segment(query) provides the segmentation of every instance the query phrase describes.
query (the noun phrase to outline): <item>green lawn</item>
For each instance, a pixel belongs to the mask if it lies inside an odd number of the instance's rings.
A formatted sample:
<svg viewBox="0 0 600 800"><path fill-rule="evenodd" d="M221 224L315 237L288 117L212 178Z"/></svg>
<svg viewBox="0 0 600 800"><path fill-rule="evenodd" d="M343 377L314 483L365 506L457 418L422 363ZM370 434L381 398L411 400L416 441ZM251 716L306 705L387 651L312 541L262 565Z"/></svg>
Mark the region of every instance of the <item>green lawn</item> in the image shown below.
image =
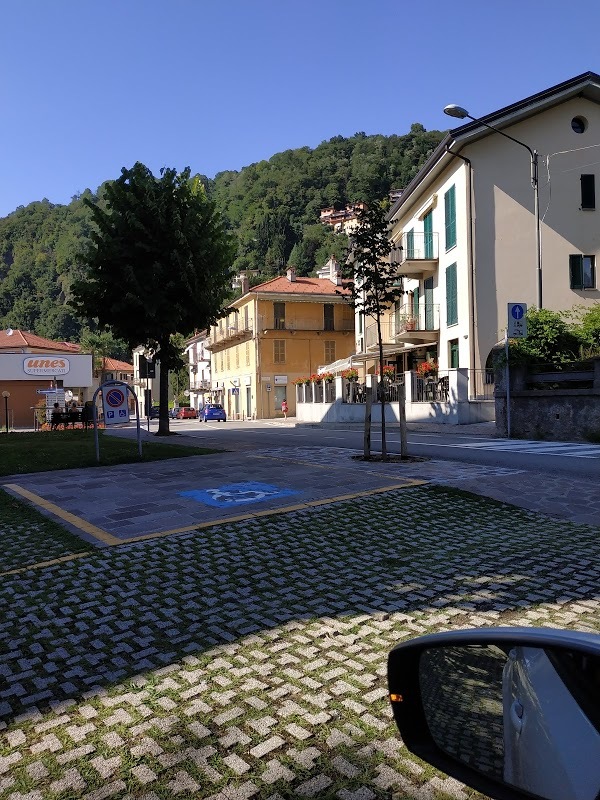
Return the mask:
<svg viewBox="0 0 600 800"><path fill-rule="evenodd" d="M124 439L106 435L100 430L100 465L96 460L93 431L76 430L44 432L13 433L0 435L0 476L64 469L76 469L136 462L139 458L136 439ZM151 461L216 453L222 451L173 443L167 444L157 442L143 443L143 461Z"/></svg>

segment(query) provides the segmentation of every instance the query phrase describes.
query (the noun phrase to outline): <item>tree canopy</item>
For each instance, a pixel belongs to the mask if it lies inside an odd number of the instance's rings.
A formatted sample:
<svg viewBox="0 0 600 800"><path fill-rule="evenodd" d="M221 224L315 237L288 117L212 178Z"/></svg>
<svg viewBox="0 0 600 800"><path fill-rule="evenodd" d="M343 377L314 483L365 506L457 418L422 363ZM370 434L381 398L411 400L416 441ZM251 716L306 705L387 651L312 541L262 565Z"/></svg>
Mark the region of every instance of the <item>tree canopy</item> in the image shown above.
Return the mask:
<svg viewBox="0 0 600 800"><path fill-rule="evenodd" d="M210 179L205 177L199 179L222 215L237 244L232 263L236 271L246 268L261 271L258 283L294 264L299 275L309 275L333 254L340 261L348 240L319 223L320 210L325 207L342 208L354 201L373 202L386 196L390 190L405 187L444 135L440 132L426 130L416 122L407 134L398 136L356 134L349 138L336 136L313 149L304 147L276 154L271 159L247 166L239 171L225 171ZM69 305L72 283L82 276L80 254L90 237L93 226L92 213L86 199L104 209L109 181L92 193L89 189L73 197L69 205L56 205L44 200L19 208L0 221L0 326L26 329L55 340L79 341L84 328L95 329L93 318L76 316Z"/></svg>
<svg viewBox="0 0 600 800"><path fill-rule="evenodd" d="M160 434L168 430L168 371L180 365L180 347L173 339L174 334L188 332L196 326L203 328L216 323L231 291L231 263L234 251L232 242L214 205L207 197L202 182L191 176L189 168L180 173L173 169L163 169L158 179L147 167L138 162L130 169L123 169L120 178L106 186L106 209L86 199L95 225L84 261L85 275L73 284L73 307L80 316L97 318L100 325L107 326L131 347L142 345L156 353L161 366L160 383Z"/></svg>

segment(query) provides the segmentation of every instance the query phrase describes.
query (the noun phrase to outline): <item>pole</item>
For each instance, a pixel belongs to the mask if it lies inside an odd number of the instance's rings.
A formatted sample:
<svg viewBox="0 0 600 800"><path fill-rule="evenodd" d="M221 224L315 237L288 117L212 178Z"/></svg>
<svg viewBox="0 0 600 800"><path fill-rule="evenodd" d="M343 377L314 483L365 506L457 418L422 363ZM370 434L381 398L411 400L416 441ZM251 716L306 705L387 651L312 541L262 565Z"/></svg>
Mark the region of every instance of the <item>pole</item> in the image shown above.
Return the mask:
<svg viewBox="0 0 600 800"><path fill-rule="evenodd" d="M536 254L537 276L537 305L539 311L543 308L542 290L542 266L541 243L541 231L540 218L539 197L538 154L535 150L532 155L532 183L534 191L534 210L536 230Z"/></svg>
<svg viewBox="0 0 600 800"><path fill-rule="evenodd" d="M506 409L507 431L507 438L511 439L511 422L510 399L510 382L509 359L508 330L506 327L505 332L505 347L506 369Z"/></svg>
<svg viewBox="0 0 600 800"><path fill-rule="evenodd" d="M4 393L5 407L5 420L6 432L8 435L9 431L8 410L8 395Z"/></svg>

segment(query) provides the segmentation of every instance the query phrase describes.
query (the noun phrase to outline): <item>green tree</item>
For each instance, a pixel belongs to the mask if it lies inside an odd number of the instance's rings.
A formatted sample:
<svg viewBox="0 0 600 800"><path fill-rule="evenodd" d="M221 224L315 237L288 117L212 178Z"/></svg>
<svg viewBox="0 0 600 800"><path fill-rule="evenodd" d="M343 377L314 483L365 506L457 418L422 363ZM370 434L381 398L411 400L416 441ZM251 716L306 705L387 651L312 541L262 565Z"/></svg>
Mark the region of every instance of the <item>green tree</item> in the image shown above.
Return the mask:
<svg viewBox="0 0 600 800"><path fill-rule="evenodd" d="M180 173L170 168L161 169L160 177L155 177L146 166L138 162L130 169L124 169L117 180L105 186L106 210L87 199L97 230L92 232L92 244L84 257L85 277L73 284L73 306L80 315L96 318L101 326L108 326L132 348L141 345L156 352L160 367L160 398L159 435L169 434L168 399L168 371L181 365L175 334L211 326L222 316L231 285L230 265L235 253L233 244L213 203L208 199L200 177L191 178L189 167Z"/></svg>
<svg viewBox="0 0 600 800"><path fill-rule="evenodd" d="M389 225L387 217L388 203L384 201L377 203L359 213L358 225L350 237L351 249L346 269L352 281L352 302L355 308L376 321L379 361L378 396L381 406L382 460L387 461L385 413L386 396L384 378L384 370L383 341L381 323L382 314L402 295L402 285L397 273L397 266L391 263L390 254L392 247L389 237ZM402 431L401 440L406 441L405 431ZM401 452L403 458L407 453Z"/></svg>
<svg viewBox="0 0 600 800"><path fill-rule="evenodd" d="M126 345L122 340L118 340L111 331L106 330L102 331L92 331L86 328L81 334L80 343L83 352L92 354L94 372L98 374L100 378L100 383L104 383L104 365L105 359L110 357L130 361L131 359L131 354Z"/></svg>
<svg viewBox="0 0 600 800"><path fill-rule="evenodd" d="M546 309L538 309L532 308L527 311L527 337L512 342L510 348L510 360L516 362L545 365L553 365L557 366L579 358L581 341L575 326L566 322L564 314Z"/></svg>

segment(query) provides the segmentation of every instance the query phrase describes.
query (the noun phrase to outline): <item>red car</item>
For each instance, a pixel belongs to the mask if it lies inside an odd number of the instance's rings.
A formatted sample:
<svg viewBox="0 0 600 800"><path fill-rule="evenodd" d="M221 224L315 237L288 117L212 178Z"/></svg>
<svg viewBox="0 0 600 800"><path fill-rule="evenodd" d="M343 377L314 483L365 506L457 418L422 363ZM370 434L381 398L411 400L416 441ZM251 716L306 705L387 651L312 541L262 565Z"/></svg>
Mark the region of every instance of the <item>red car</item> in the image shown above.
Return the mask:
<svg viewBox="0 0 600 800"><path fill-rule="evenodd" d="M197 412L195 408L191 407L180 407L175 418L180 419L197 419Z"/></svg>

